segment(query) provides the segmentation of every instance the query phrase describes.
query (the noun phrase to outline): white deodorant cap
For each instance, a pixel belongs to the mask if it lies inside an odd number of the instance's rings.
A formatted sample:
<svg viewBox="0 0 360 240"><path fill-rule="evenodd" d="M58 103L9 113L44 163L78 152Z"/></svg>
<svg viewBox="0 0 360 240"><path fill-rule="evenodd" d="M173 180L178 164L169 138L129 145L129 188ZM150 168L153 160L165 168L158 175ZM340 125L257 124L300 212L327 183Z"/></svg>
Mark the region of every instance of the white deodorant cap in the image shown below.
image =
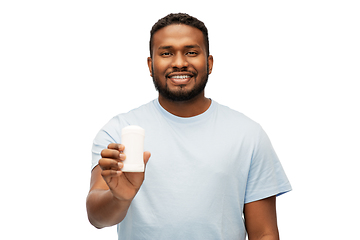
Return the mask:
<svg viewBox="0 0 360 240"><path fill-rule="evenodd" d="M143 157L144 148L144 144L145 130L138 126L134 125L130 125L122 129L122 133L121 137L122 139L121 143L125 146L124 153L126 155L126 159L123 161L124 165L121 171L126 172L144 172L145 168Z"/></svg>

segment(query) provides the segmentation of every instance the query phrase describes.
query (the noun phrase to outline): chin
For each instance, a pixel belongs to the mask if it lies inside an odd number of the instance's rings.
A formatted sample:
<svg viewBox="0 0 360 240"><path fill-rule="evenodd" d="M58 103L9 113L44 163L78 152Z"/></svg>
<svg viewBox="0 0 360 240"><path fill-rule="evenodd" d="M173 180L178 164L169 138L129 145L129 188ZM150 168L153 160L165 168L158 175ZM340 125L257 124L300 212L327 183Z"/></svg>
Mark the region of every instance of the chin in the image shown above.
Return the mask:
<svg viewBox="0 0 360 240"><path fill-rule="evenodd" d="M195 98L201 94L202 94L204 90L207 83L207 77L203 80L201 85L197 86L190 90L186 90L182 89L175 91L170 90L167 86L160 86L159 81L157 81L153 76L153 80L156 90L158 91L161 96L171 101L178 102L185 101L189 101Z"/></svg>

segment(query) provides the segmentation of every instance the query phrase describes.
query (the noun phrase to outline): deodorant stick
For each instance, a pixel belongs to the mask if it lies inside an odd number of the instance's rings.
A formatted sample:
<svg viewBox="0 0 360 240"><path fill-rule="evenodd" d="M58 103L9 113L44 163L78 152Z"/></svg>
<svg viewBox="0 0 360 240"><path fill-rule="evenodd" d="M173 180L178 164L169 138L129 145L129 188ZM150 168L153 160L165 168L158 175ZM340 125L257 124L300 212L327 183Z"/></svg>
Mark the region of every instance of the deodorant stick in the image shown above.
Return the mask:
<svg viewBox="0 0 360 240"><path fill-rule="evenodd" d="M126 159L123 162L123 168L120 170L123 172L144 172L145 167L143 157L144 148L144 144L145 130L138 126L134 125L130 125L122 129L122 136L121 134L122 141L121 143L125 146L124 153L126 155Z"/></svg>

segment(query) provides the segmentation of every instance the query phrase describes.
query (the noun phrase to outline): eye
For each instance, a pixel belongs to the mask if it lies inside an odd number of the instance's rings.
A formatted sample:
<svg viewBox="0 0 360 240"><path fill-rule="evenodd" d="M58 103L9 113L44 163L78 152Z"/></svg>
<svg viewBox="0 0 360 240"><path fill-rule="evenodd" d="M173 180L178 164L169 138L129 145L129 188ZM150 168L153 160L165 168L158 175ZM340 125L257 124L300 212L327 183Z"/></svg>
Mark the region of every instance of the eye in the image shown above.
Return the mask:
<svg viewBox="0 0 360 240"><path fill-rule="evenodd" d="M194 51L190 51L185 54L188 56L196 56L197 54L198 53Z"/></svg>
<svg viewBox="0 0 360 240"><path fill-rule="evenodd" d="M163 52L165 53L161 53L160 55L166 57L170 56L172 54L169 52Z"/></svg>

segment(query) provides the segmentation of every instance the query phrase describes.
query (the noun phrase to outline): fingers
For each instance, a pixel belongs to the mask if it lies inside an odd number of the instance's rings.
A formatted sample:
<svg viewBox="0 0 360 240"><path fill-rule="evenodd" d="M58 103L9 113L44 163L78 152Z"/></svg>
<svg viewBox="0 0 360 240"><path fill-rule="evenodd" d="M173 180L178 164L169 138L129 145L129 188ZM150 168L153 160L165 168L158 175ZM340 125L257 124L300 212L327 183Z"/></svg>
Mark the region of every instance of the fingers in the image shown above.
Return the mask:
<svg viewBox="0 0 360 240"><path fill-rule="evenodd" d="M122 161L126 159L126 157L124 153L117 150L109 149L104 149L103 151L102 149L101 156L103 158L109 158L117 160L122 160Z"/></svg>
<svg viewBox="0 0 360 240"><path fill-rule="evenodd" d="M102 173L103 177L112 177L119 176L124 165L122 161L126 160L126 156L123 152L124 148L125 149L124 145L115 143L110 143L112 144L109 144L107 149L102 150L101 154L101 158L98 163L101 169L102 169ZM151 155L151 153L147 151L143 153L144 164L146 165Z"/></svg>
<svg viewBox="0 0 360 240"><path fill-rule="evenodd" d="M116 177L121 175L122 173L121 171L111 170L105 170L101 172L102 177L104 178L106 182L109 182L111 178Z"/></svg>
<svg viewBox="0 0 360 240"><path fill-rule="evenodd" d="M102 171L101 170L101 174L104 179L107 183L108 185L112 180L112 178L120 176L122 174L121 169L123 167L123 163L122 162L115 159L105 158L101 158L99 161L99 165Z"/></svg>
<svg viewBox="0 0 360 240"><path fill-rule="evenodd" d="M126 158L125 154L123 153L124 147L122 144L110 143L112 144L109 144L107 149L102 150L101 155L102 158L99 161L99 165L102 170L105 171L107 170L120 171L123 166L122 160L123 162ZM107 172L106 175L107 175L111 174ZM114 174L116 173L111 173Z"/></svg>
<svg viewBox="0 0 360 240"><path fill-rule="evenodd" d="M108 149L112 149L120 151L124 151L125 148L124 145L116 143L111 143L108 145Z"/></svg>
<svg viewBox="0 0 360 240"><path fill-rule="evenodd" d="M99 160L99 166L100 166L102 170L111 170L109 169L115 170L119 170L123 167L123 163L115 160L113 159L105 158L103 158Z"/></svg>

